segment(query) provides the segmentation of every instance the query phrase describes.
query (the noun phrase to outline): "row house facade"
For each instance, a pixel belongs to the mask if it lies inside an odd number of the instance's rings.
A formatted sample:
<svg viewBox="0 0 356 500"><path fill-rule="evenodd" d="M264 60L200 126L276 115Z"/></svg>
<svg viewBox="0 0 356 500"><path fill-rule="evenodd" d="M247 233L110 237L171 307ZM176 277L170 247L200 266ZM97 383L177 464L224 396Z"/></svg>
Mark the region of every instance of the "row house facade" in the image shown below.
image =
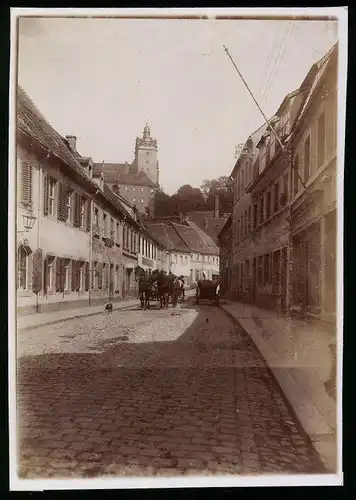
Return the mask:
<svg viewBox="0 0 356 500"><path fill-rule="evenodd" d="M334 323L336 315L336 264L337 242L337 203L336 199L337 185L337 76L338 54L335 46L319 63L318 71L307 100L294 129L292 139L293 158L295 167L291 184L291 232L293 252L292 287L291 303L293 308L308 315L320 317Z"/></svg>
<svg viewBox="0 0 356 500"><path fill-rule="evenodd" d="M220 252L220 263L219 270L221 286L221 296L230 295L231 287L232 286L231 279L232 278L230 270L233 268L232 259L232 251L233 247L232 236L232 216L230 216L221 230L218 235L218 240Z"/></svg>
<svg viewBox="0 0 356 500"><path fill-rule="evenodd" d="M284 311L295 310L327 319L335 316L336 262L336 187L337 45L332 50L312 67L299 89L287 95L270 123L282 144L282 148L270 127L266 124L249 137L231 175L234 180L234 206L231 222L220 232L219 239L226 255L229 227L231 227L231 246L228 271L226 256L221 265L220 271L225 282L222 286L226 293L239 300L253 303L259 306Z"/></svg>
<svg viewBox="0 0 356 500"><path fill-rule="evenodd" d="M74 136L62 137L51 127L25 92L19 86L17 98L16 157L17 188L16 193L16 211L17 251L16 255L17 309L21 314L74 307L105 301L137 296L137 284L134 271L138 264L141 245L141 236L146 233L132 208L123 204L119 198L100 180L93 180L93 163L91 158L83 157L77 152ZM29 220L35 221L29 226L24 223Z"/></svg>

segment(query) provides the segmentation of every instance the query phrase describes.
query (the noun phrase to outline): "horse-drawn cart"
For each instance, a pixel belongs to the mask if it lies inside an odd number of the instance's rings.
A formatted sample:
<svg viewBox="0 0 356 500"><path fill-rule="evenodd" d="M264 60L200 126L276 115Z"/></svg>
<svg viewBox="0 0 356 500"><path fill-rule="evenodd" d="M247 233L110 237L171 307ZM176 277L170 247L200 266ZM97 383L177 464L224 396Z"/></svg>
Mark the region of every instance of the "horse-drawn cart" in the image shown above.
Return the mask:
<svg viewBox="0 0 356 500"><path fill-rule="evenodd" d="M196 304L199 304L203 300L207 300L216 305L219 305L219 285L218 281L206 280L201 280L197 282L196 295Z"/></svg>

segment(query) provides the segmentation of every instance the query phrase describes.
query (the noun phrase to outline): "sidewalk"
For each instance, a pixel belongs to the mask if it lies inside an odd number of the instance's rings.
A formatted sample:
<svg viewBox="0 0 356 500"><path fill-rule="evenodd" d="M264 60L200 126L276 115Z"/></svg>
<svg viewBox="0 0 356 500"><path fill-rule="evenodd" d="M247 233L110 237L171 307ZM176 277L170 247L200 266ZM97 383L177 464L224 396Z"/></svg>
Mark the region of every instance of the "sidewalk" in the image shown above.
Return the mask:
<svg viewBox="0 0 356 500"><path fill-rule="evenodd" d="M332 354L328 344L334 340L335 336L322 330L322 326L313 325L305 321L293 318L280 316L274 312L263 310L253 306L225 300L221 300L221 308L234 317L250 336L268 364L295 412L299 420L328 469L335 472L337 468L336 425L336 401L326 393L324 383L330 379L332 365Z"/></svg>
<svg viewBox="0 0 356 500"><path fill-rule="evenodd" d="M17 327L18 331L22 331L46 325L53 324L72 319L100 314L104 312L105 303L94 306L84 306L80 308L56 311L57 312L37 313L22 316L18 315L17 318ZM139 305L139 299L134 299L132 300L124 300L114 303L114 311L117 310L124 309Z"/></svg>

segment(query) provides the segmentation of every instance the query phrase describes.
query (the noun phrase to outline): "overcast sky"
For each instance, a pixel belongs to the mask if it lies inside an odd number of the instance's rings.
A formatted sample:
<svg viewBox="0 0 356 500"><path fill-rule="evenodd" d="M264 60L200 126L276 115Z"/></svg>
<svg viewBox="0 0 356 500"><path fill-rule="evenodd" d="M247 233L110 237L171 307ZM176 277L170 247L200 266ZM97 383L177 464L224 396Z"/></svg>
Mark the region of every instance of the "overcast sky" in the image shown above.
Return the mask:
<svg viewBox="0 0 356 500"><path fill-rule="evenodd" d="M20 20L19 55L19 82L34 101L52 126L62 135L77 135L79 152L97 162L131 162L133 158L135 139L142 134L146 119L159 146L160 182L165 191L171 194L183 183L199 187L203 180L230 174L234 164L235 145L245 142L249 134L264 123L250 96L223 50L222 45L226 45L240 70L268 116L273 115L286 94L299 86L312 64L326 53L337 40L336 22L312 21L279 21L145 20L58 18L22 19Z"/></svg>

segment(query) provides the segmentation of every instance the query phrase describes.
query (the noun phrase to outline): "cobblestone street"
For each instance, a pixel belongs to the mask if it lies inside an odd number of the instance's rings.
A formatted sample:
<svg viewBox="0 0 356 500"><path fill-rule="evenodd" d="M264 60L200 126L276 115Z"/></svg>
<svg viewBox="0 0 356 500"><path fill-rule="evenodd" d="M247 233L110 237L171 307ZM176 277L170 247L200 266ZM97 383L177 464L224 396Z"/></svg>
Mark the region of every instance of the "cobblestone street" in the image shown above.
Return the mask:
<svg viewBox="0 0 356 500"><path fill-rule="evenodd" d="M324 472L305 437L291 415L270 373L252 343L221 309L206 305L195 306L191 298L176 309L143 311L139 310L115 311L110 315L98 315L18 333L18 387L19 475L24 478L65 477L96 477L102 475L173 475L291 473L317 473Z"/></svg>

